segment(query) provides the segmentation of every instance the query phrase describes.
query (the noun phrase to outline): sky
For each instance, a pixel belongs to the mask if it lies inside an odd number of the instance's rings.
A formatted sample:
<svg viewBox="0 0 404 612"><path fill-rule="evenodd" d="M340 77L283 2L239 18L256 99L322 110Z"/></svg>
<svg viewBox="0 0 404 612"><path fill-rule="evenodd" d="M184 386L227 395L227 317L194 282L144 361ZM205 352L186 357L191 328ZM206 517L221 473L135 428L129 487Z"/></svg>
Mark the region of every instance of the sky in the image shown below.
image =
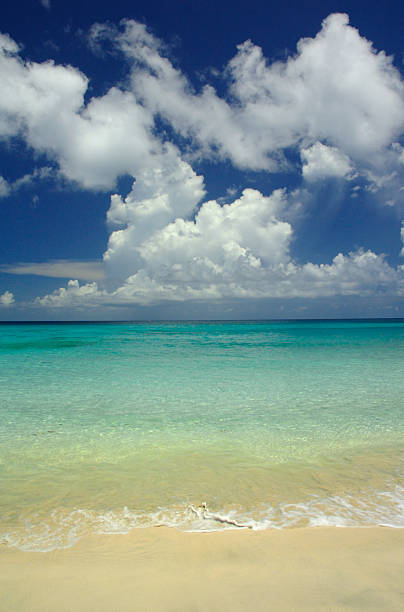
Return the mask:
<svg viewBox="0 0 404 612"><path fill-rule="evenodd" d="M0 40L0 320L98 320L404 317L404 4L399 1L336 1L206 0L72 1L52 0L3 1Z"/></svg>

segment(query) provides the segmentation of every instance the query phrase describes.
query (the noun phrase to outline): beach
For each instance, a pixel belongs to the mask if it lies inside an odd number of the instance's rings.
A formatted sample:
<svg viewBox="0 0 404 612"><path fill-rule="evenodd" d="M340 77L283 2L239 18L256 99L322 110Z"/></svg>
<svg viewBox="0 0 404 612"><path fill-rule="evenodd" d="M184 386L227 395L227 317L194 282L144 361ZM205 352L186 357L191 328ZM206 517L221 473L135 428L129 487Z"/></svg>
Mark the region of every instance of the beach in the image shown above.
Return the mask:
<svg viewBox="0 0 404 612"><path fill-rule="evenodd" d="M0 554L0 610L19 612L38 611L83 612L87 610L128 612L134 610L173 611L201 611L332 610L402 610L404 605L404 530L388 528L320 528L253 531L249 530L208 533L182 533L172 528L137 529L127 535L91 536L83 539L72 548L44 553L25 552L3 547Z"/></svg>
<svg viewBox="0 0 404 612"><path fill-rule="evenodd" d="M0 611L151 611L246 610L399 610L403 609L404 531L404 492L402 481L404 425L402 359L404 344L404 321L304 321L6 325L0 330Z"/></svg>
<svg viewBox="0 0 404 612"><path fill-rule="evenodd" d="M404 611L404 61L402 33L404 2L247 2L62 2L5 2L0 40L0 211L2 235L0 274L0 612L271 612Z"/></svg>

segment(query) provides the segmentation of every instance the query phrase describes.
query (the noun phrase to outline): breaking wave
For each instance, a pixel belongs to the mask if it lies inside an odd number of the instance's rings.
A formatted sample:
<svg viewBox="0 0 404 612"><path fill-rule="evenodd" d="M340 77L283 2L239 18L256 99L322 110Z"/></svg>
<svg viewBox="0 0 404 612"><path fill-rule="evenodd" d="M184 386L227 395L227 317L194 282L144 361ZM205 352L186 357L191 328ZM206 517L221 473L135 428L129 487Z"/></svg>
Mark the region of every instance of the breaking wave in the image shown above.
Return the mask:
<svg viewBox="0 0 404 612"><path fill-rule="evenodd" d="M396 485L391 491L380 491L358 498L352 495L326 497L312 496L309 501L274 505L268 504L249 512L238 509L217 509L205 502L198 505L185 502L176 506L157 509L153 512L144 513L125 507L121 509L102 512L86 509L76 508L72 510L61 509L55 510L46 517L39 516L21 517L17 525L5 532L0 538L0 543L26 551L38 551L42 552L71 547L84 536L91 534L126 534L135 529L162 526L171 527L186 532L209 532L230 529L236 530L245 529L258 530L296 528L323 526L348 527L383 526L398 528L404 528L404 487Z"/></svg>

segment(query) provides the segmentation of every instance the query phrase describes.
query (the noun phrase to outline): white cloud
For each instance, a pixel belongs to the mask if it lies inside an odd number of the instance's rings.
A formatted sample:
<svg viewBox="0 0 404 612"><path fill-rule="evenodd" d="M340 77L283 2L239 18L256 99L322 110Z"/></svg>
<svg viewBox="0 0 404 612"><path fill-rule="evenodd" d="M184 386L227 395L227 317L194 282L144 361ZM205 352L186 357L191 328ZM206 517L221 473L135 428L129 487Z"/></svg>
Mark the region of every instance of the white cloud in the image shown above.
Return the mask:
<svg viewBox="0 0 404 612"><path fill-rule="evenodd" d="M37 300L38 304L46 307L88 305L109 305L150 304L162 301L213 300L240 298L279 298L302 297L312 298L337 295L404 295L404 267L393 268L386 261L384 256L360 249L347 255L338 254L330 264L296 264L290 257L289 247L293 234L291 224L281 219L288 204L286 191L278 190L268 197L253 189L246 189L238 200L223 206L215 201L204 202L193 221L179 217L162 227L154 226L143 232L136 232L136 222L131 222L131 198L124 218L128 224L122 235L119 231L112 235L108 256L112 265L116 259L122 269L133 269L127 278L108 290L99 289L95 283L80 286L77 281L70 281L68 286ZM117 203L112 199L111 209L115 209Z"/></svg>
<svg viewBox="0 0 404 612"><path fill-rule="evenodd" d="M140 264L140 245L157 231L176 219L190 217L195 210L197 204L205 193L204 189L203 178L197 175L187 163L179 159L174 148L167 147L165 156L160 157L164 165L148 169L138 174L131 193L123 200L117 193L111 197L111 205L107 215L107 219L110 225L122 228L112 232L109 239L108 248L104 256L108 277L112 283L123 280L135 271Z"/></svg>
<svg viewBox="0 0 404 612"><path fill-rule="evenodd" d="M297 54L283 62L269 63L258 46L249 41L242 43L222 76L230 82L228 96L220 98L212 86L207 85L199 92L195 92L185 76L165 57L162 43L147 31L145 26L132 20L124 21L123 32L97 23L91 34L92 45L102 45L105 37L110 37L132 62L130 91L121 87L113 87L103 96L84 102L89 80L77 68L57 65L51 61L41 63L25 62L20 58L18 45L7 35L0 35L0 78L2 85L0 104L0 136L22 135L30 146L56 160L63 175L87 188L111 189L119 175L126 173L134 176L148 168L157 166L159 156L164 154L164 147L154 128L156 115L161 114L179 134L188 138L193 156L226 158L240 168L271 171L285 168L284 150L290 147L307 151L318 143L326 143L330 153L339 150L332 169L342 171L343 161L361 172L384 168L384 150L397 140L404 128L404 86L399 73L383 52L376 53L371 44L349 25L347 15L335 14L324 20L322 28L315 38L306 38L299 41ZM400 165L401 153L390 151L391 161ZM310 167L305 168L306 176L312 176Z"/></svg>
<svg viewBox="0 0 404 612"><path fill-rule="evenodd" d="M300 153L303 165L302 170L303 177L310 182L329 177L339 177L352 178L352 167L349 158L335 147L327 146L319 142L317 142L311 146L305 149L301 149Z"/></svg>
<svg viewBox="0 0 404 612"><path fill-rule="evenodd" d="M41 63L23 62L18 55L18 46L8 35L0 35L0 79L2 83L2 95L0 99L0 137L6 138L18 134L22 135L30 146L58 162L61 173L68 179L79 182L85 188L111 189L118 175L126 173L133 174L138 170L157 163L157 158L161 151L161 143L153 134L153 118L150 112L137 102L133 94L113 87L102 97L92 98L85 107L84 97L88 84L87 78L78 70L70 66L57 66L52 61Z"/></svg>
<svg viewBox="0 0 404 612"><path fill-rule="evenodd" d="M15 302L13 294L9 291L5 291L4 293L0 295L0 306L4 307L8 307L12 305Z"/></svg>
<svg viewBox="0 0 404 612"><path fill-rule="evenodd" d="M302 145L306 149L318 141L325 141L358 164L370 165L369 157L388 146L404 127L404 86L399 72L393 67L391 59L382 52L376 53L371 44L349 25L347 15L335 14L324 20L322 29L315 38L302 39L298 44L298 53L284 62L268 63L259 47L248 41L239 45L237 55L229 62L226 73L231 83L229 99L220 98L211 86L205 86L200 93L194 91L184 75L164 56L161 43L150 34L143 25L128 20L122 33L113 32L114 40L126 55L133 60L132 89L150 110L164 116L181 135L191 137L197 146L196 154L229 158L237 167L244 168L273 170L282 166L283 149ZM112 33L107 29L98 28L94 35L97 40Z"/></svg>
<svg viewBox="0 0 404 612"><path fill-rule="evenodd" d="M93 261L57 260L44 262L20 263L12 265L6 265L0 266L0 270L3 272L16 275L32 275L57 278L74 278L80 280L103 280L104 276L103 262Z"/></svg>
<svg viewBox="0 0 404 612"><path fill-rule="evenodd" d="M300 266L290 262L262 268L249 252L240 248L228 253L230 260L240 266L241 270L230 280L222 273L229 270L229 262L225 261L220 265L210 259L200 260L187 270L185 266L172 269L167 275L162 269L159 277L154 276L145 269L141 269L125 281L120 287L109 293L98 288L96 283L81 285L76 281L69 281L68 286L36 300L37 305L48 307L85 307L131 305L148 305L162 301L211 300L250 298L310 298L329 297L339 295L358 295L364 297L377 296L404 296L404 266L395 269L389 266L383 257L372 252L360 250L346 255L338 254L331 263L318 265L310 263Z"/></svg>
<svg viewBox="0 0 404 612"><path fill-rule="evenodd" d="M32 173L28 173L11 182L7 181L4 177L0 176L0 198L5 198L15 193L22 188L31 186L36 181L49 179L55 176L54 170L50 167L45 166L40 168L35 168Z"/></svg>
<svg viewBox="0 0 404 612"><path fill-rule="evenodd" d="M235 167L272 172L292 167L285 154L287 148L301 154L303 178L308 182L331 176L353 179L356 171L372 191L383 190L389 197L402 175L402 149L398 141L404 130L404 86L400 75L384 52L379 53L349 24L347 15L329 15L317 36L299 41L296 55L283 62L268 63L261 49L248 40L241 45L221 76L229 83L227 95L221 98L210 84L195 92L185 75L164 56L163 44L136 21L125 21L121 30L99 25L92 28L92 47L100 46L108 36L130 60L130 80L124 85L112 87L103 95L84 102L89 80L78 69L49 62L39 63L22 61L17 44L8 35L0 35L0 138L22 136L30 147L55 161L62 176L89 189L112 189L118 176L127 173L135 180L129 196L113 195L107 217L111 232L105 256L105 284L81 284L77 281L95 279L74 263L23 264L24 273L56 275L72 272L68 286L36 300L38 305L48 307L81 307L116 304L148 303L169 300L350 295L403 294L403 268L391 268L384 257L366 249L336 256L331 263L298 265L289 255L293 235L291 210L298 211L297 198L281 189L267 196L254 189L245 189L240 197L228 205L213 200L198 206L205 193L204 180L190 166L190 159L230 160ZM168 122L182 148L166 141L167 134L157 129L157 117ZM33 180L29 174L18 182Z"/></svg>
<svg viewBox="0 0 404 612"><path fill-rule="evenodd" d="M52 293L41 298L36 298L35 303L41 306L55 308L63 307L80 308L89 308L97 306L105 296L105 292L99 290L95 282L83 285L80 286L78 280L69 280L66 288L61 288Z"/></svg>
<svg viewBox="0 0 404 612"><path fill-rule="evenodd" d="M292 229L288 223L276 219L277 212L283 205L284 194L281 190L274 192L271 197L265 198L258 190L246 189L240 198L231 204L221 206L215 201L210 201L203 204L194 221L186 221L180 218L158 231L138 247L143 260L155 278L161 275L179 283L201 283L206 278L209 282L230 283L254 274L264 267L277 265L287 258Z"/></svg>
<svg viewBox="0 0 404 612"><path fill-rule="evenodd" d="M47 10L49 11L51 8L51 0L40 0L41 5Z"/></svg>
<svg viewBox="0 0 404 612"><path fill-rule="evenodd" d="M10 185L4 178L3 176L0 176L0 198L4 198L8 196L9 195L11 190Z"/></svg>
<svg viewBox="0 0 404 612"><path fill-rule="evenodd" d="M193 286L197 295L210 294L209 286L239 283L244 284L250 275L259 282L266 267L277 266L287 260L289 243L292 232L290 224L278 219L276 215L286 204L284 190L278 190L268 197L253 189L246 189L240 198L231 204L222 206L215 201L205 202L200 208L194 220L187 220L201 195L201 180L190 171L189 166L184 163L174 182L169 182L165 193L160 192L150 198L150 188L155 191L157 183L151 175L147 185L135 183L133 191L124 202L117 196L112 196L108 218L126 223L125 229L116 231L111 234L108 251L105 255L107 270L112 277L124 282L124 289L118 289L113 298L120 299L136 292L140 282L152 283L154 293L167 293L163 286L171 285L168 294L187 295ZM142 302L147 298L142 287ZM184 203L194 205L184 210ZM183 178L184 172L188 177L188 183ZM224 291L215 289L215 295Z"/></svg>

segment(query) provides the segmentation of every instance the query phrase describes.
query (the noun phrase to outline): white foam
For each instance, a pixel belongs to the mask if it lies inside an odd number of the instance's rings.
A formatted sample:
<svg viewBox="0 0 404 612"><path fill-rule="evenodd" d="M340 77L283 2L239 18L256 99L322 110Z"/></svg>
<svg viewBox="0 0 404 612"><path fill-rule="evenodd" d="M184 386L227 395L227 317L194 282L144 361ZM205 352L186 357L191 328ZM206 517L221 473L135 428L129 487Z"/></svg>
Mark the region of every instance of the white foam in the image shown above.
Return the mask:
<svg viewBox="0 0 404 612"><path fill-rule="evenodd" d="M252 512L237 510L226 511L203 504L195 506L185 502L175 507L159 508L154 512L144 513L125 507L120 510L109 510L105 512L76 508L71 511L61 509L53 511L48 517L33 516L29 518L22 518L16 527L6 532L0 539L6 545L27 551L47 551L70 547L84 536L91 533L104 534L126 534L134 529L158 526L172 527L187 532L205 532L229 529L249 529L258 530L324 526L347 527L380 525L398 528L404 528L404 487L398 486L389 491L372 492L359 498L352 495L327 497L313 496L309 501L275 505L269 504Z"/></svg>

